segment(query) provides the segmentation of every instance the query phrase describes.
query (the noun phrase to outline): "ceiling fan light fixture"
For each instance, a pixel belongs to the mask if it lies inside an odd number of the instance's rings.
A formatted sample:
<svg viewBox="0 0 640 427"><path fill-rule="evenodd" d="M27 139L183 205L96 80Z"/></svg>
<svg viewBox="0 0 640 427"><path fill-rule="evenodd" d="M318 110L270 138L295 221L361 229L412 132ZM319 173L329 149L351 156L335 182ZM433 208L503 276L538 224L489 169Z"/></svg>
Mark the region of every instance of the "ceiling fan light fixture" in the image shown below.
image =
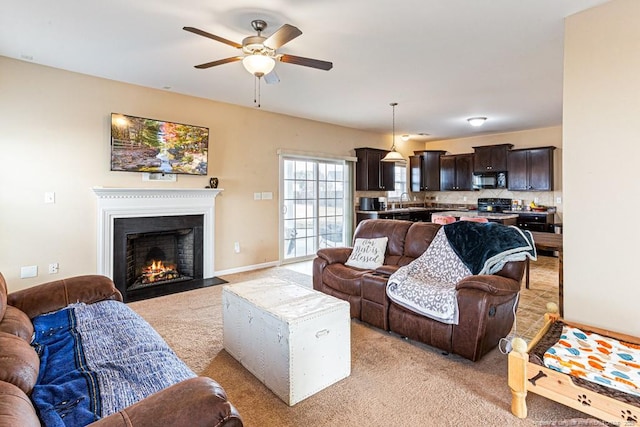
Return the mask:
<svg viewBox="0 0 640 427"><path fill-rule="evenodd" d="M472 117L467 119L468 123L472 126L477 127L482 126L487 119L486 117Z"/></svg>
<svg viewBox="0 0 640 427"><path fill-rule="evenodd" d="M275 65L275 61L272 57L259 54L253 54L251 55L245 56L242 60L243 65L248 72L255 76L260 77L270 73L274 69Z"/></svg>

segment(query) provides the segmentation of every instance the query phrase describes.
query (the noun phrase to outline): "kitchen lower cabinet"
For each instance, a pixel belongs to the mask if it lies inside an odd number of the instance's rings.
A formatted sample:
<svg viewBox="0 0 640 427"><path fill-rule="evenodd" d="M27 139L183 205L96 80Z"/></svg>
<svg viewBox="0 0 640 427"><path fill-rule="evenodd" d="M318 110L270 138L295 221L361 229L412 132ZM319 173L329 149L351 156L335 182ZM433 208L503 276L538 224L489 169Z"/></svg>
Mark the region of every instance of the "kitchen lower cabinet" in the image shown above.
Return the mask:
<svg viewBox="0 0 640 427"><path fill-rule="evenodd" d="M440 186L442 191L472 191L473 154L461 154L459 155L445 155L440 157Z"/></svg>
<svg viewBox="0 0 640 427"><path fill-rule="evenodd" d="M556 147L550 147L511 150L508 154L508 189L512 191L552 191L554 183L553 167L553 151Z"/></svg>

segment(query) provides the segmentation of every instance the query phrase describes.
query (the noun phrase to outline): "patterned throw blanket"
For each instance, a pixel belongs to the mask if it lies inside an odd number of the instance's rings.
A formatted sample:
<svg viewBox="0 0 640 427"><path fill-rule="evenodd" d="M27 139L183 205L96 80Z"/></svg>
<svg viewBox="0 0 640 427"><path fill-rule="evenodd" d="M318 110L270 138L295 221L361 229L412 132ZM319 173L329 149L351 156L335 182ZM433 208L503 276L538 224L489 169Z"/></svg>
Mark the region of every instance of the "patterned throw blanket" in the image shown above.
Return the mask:
<svg viewBox="0 0 640 427"><path fill-rule="evenodd" d="M39 376L31 397L38 411L42 424L46 426L83 426L122 409L154 393L195 375L175 354L151 326L123 303L114 301L104 301L93 304L73 304L64 309L34 318L35 333L32 344L40 356L41 363Z"/></svg>
<svg viewBox="0 0 640 427"><path fill-rule="evenodd" d="M441 227L425 252L411 263L400 268L390 276L387 286L387 294L392 301L412 311L448 324L458 324L459 318L456 285L462 279L473 274L492 274L500 270L507 262L525 260L527 256L535 261L536 253L531 234L517 228L494 223L481 223L466 221L459 221Z"/></svg>

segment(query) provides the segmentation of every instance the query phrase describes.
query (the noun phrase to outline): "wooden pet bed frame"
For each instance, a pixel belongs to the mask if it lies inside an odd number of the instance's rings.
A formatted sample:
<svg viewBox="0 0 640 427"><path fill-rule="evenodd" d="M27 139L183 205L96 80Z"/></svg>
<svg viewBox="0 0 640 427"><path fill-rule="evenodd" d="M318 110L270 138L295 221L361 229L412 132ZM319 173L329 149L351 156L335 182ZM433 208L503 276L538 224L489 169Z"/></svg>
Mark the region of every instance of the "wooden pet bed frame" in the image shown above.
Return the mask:
<svg viewBox="0 0 640 427"><path fill-rule="evenodd" d="M513 350L508 355L508 383L512 393L512 400L511 409L513 414L520 418L527 418L526 396L529 391L580 411L615 425L624 426L640 425L640 398L620 392L612 392L618 396L611 397L608 388L598 385L576 385L570 376L546 367L530 360L530 353L557 321L588 331L627 342L640 345L640 338L562 320L557 314L557 306L553 303L546 305L549 313L545 314L545 324L528 346L522 338L515 338L512 343Z"/></svg>

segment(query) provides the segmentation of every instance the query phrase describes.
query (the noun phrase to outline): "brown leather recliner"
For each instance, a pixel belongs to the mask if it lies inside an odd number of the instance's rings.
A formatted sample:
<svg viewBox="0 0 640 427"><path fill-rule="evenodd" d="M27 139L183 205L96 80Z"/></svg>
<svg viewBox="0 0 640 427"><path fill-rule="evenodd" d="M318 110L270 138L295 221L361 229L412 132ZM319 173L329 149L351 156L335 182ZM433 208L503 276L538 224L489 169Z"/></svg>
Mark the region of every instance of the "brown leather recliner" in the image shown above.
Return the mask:
<svg viewBox="0 0 640 427"><path fill-rule="evenodd" d="M351 248L327 248L319 250L313 264L313 288L349 302L351 309L351 316L374 326L476 361L496 346L501 338L507 336L513 326L514 312L525 266L525 261L509 262L498 273L491 275L475 275L464 278L457 285L457 296L459 311L459 321L457 325L446 324L414 312L390 301L386 293L386 286L389 276L399 268L419 257L430 245L441 225L432 223L395 220L372 219L360 222L354 234L354 239L388 237L384 265L374 270L360 269L344 265L351 253Z"/></svg>
<svg viewBox="0 0 640 427"><path fill-rule="evenodd" d="M111 280L103 276L80 276L48 283L8 294L5 280L0 272L0 426L41 426L36 410L29 397L38 377L40 362L35 350L29 345L34 331L31 319L40 314L54 311L76 302L92 303L104 300L122 301L122 296ZM103 418L90 425L95 426L127 426L172 425L241 427L242 421L236 409L227 399L225 392L218 383L208 377L196 377L181 382L152 395L116 413Z"/></svg>

